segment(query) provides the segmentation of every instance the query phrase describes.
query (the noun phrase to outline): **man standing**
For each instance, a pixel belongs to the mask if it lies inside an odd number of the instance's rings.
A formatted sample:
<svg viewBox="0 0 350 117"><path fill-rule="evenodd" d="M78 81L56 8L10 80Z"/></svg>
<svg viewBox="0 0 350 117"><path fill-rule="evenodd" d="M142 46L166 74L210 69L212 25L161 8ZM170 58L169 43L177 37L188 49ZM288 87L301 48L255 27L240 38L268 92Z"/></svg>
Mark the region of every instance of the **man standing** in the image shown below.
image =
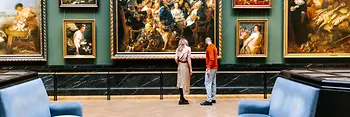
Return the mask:
<svg viewBox="0 0 350 117"><path fill-rule="evenodd" d="M216 103L216 75L218 67L217 54L217 49L213 43L212 44L211 38L207 37L205 40L205 42L208 46L206 52L206 67L205 80L205 84L207 96L207 100L204 102L200 104L204 106L208 105L212 105L212 103Z"/></svg>

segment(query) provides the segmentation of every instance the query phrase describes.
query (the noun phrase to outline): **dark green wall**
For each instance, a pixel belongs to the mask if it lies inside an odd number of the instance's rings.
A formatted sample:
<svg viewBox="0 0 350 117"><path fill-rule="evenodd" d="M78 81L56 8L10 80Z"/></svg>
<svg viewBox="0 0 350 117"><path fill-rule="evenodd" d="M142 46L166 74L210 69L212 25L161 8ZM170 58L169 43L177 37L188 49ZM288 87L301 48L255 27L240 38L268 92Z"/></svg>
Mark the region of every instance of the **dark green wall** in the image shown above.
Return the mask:
<svg viewBox="0 0 350 117"><path fill-rule="evenodd" d="M110 60L110 21L109 0L99 0L99 8L73 8L67 9L59 8L58 2L55 0L47 0L47 6L48 40L48 65L55 65L78 64L89 64L104 65L113 64L112 60ZM284 62L283 55L283 0L274 0L272 9L266 10L251 9L247 10L242 10L232 9L232 0L223 0L223 11L223 57L221 61L222 64L258 63L272 63L279 64ZM96 59L84 60L83 59L77 60L65 60L63 57L62 19L95 19L96 23ZM268 57L263 59L238 59L235 57L236 53L235 54L236 20L239 19L269 19L269 40Z"/></svg>
<svg viewBox="0 0 350 117"><path fill-rule="evenodd" d="M104 64L104 65L113 63L110 59L110 38L109 33L110 35L109 21L110 23L109 16L110 13L109 8L109 0L99 0L99 8L59 8L57 0L47 0L47 21L48 25L47 29L48 37L48 65L54 65L77 64ZM84 60L84 59L65 60L63 57L63 47L62 20L65 19L95 19L96 27L96 59L88 59Z"/></svg>

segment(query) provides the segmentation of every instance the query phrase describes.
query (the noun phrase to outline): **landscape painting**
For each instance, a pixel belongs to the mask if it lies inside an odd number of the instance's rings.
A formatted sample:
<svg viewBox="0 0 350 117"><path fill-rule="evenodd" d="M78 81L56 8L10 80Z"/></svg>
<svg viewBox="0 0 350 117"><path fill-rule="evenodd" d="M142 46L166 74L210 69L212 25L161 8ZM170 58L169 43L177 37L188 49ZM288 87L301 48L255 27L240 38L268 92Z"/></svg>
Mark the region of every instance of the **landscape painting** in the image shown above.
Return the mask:
<svg viewBox="0 0 350 117"><path fill-rule="evenodd" d="M45 12L46 7L44 6L45 0L4 0L0 5L0 61L46 61L46 33L45 28L46 24L46 17L43 17Z"/></svg>
<svg viewBox="0 0 350 117"><path fill-rule="evenodd" d="M111 6L113 10L111 12L111 53L112 59L174 59L175 51L178 45L179 38L183 38L187 39L192 50L192 57L195 58L201 59L205 58L205 51L206 49L205 38L209 37L219 49L221 55L221 9L222 0L130 0L111 0Z"/></svg>
<svg viewBox="0 0 350 117"><path fill-rule="evenodd" d="M284 54L285 58L325 58L346 57L350 57L350 1L348 0L285 0L284 11L285 20L284 23Z"/></svg>

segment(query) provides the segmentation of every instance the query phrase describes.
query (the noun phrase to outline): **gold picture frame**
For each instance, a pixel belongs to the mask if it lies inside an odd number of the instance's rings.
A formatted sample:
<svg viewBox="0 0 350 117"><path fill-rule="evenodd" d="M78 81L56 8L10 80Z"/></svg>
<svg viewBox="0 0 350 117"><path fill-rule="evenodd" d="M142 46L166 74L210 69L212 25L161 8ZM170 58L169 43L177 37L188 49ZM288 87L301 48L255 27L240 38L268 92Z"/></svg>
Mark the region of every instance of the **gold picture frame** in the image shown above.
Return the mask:
<svg viewBox="0 0 350 117"><path fill-rule="evenodd" d="M98 0L59 0L59 4L61 8L66 8L64 7L68 8L66 7L70 8L69 7L71 8L80 7L96 7L94 8L98 7Z"/></svg>
<svg viewBox="0 0 350 117"><path fill-rule="evenodd" d="M64 58L70 59L83 58L94 58L96 57L96 53L95 28L95 20L93 19L64 19L63 22L63 54Z"/></svg>
<svg viewBox="0 0 350 117"><path fill-rule="evenodd" d="M125 19L125 14L120 14L122 10L118 10L121 5L119 0L110 0L110 28L111 32L110 33L111 55L111 59L115 60L124 59L174 59L175 55L175 49L173 49L177 47L177 43L175 40L172 44L173 45L172 49L168 49L170 43L162 44L168 46L167 49L163 49L159 51L146 51L148 52L142 51L126 52L124 51L128 49L133 51L135 48L124 45L123 46L124 49L119 49L123 47L119 44L124 44L119 36L121 35L125 36L124 38L129 38L130 37L125 35L126 32L129 33L130 28L126 27L121 24L125 24L119 22L119 18ZM209 8L213 8L213 12L211 17L213 21L212 28L207 29L214 32L208 34L212 36L213 43L217 46L218 50L218 58L221 58L222 52L222 0L210 0L213 2L212 7L205 7L207 12ZM201 50L192 49L192 54L191 59L205 59L205 47L204 41L198 41L203 45L197 47L201 49ZM199 38L203 40L207 37L203 34ZM161 45L161 41L165 41L163 37L162 40L156 43ZM190 41L192 40L191 36L190 38L184 37ZM160 38L156 38L149 43L153 43L155 39L160 39ZM194 48L196 44L190 45L193 48ZM135 42L127 42L130 43L135 44ZM156 49L161 49L160 46ZM124 29L128 30L129 31L124 31ZM152 4L156 4L153 1ZM120 30L117 28L123 28ZM131 41L128 39L126 39L127 41ZM139 40L134 39L138 42ZM130 31L135 31L134 29ZM132 36L131 37L133 40ZM169 42L170 38L168 41Z"/></svg>
<svg viewBox="0 0 350 117"><path fill-rule="evenodd" d="M267 0L269 1L264 0L252 1L245 0L247 1L243 0L232 0L232 8L239 9L268 9L272 8L272 0Z"/></svg>
<svg viewBox="0 0 350 117"><path fill-rule="evenodd" d="M47 47L46 19L46 0L32 0L30 1L12 0L9 1L7 0L2 2L3 6L0 11L4 13L1 17L2 18L0 32L0 61L47 61L47 50L46 45ZM24 11L27 16L23 15L17 17L20 19L16 19L18 13L21 8L23 13Z"/></svg>
<svg viewBox="0 0 350 117"><path fill-rule="evenodd" d="M331 17L337 18L342 15L348 15L343 11L347 11L349 14L350 9L345 8L350 6L350 1L345 1L341 2L337 0L333 2L338 2L338 6L328 6L334 4L324 5L321 3L317 4L308 2L304 0L303 2L297 3L292 0L284 0L284 58L350 58L350 50L348 49L350 45L346 43L347 39L350 35L349 21L345 21L350 18L340 19L335 19L340 21L339 22L335 22L337 25L334 24L334 19ZM297 15L300 11L304 11L305 15L303 15L304 17ZM334 16L328 16L329 11L333 12ZM296 17L291 17L293 15ZM324 11L326 12L319 12Z"/></svg>
<svg viewBox="0 0 350 117"><path fill-rule="evenodd" d="M236 54L237 58L266 58L268 55L268 20L266 19L238 19L236 23L236 50ZM255 45L251 45L250 43L255 43Z"/></svg>

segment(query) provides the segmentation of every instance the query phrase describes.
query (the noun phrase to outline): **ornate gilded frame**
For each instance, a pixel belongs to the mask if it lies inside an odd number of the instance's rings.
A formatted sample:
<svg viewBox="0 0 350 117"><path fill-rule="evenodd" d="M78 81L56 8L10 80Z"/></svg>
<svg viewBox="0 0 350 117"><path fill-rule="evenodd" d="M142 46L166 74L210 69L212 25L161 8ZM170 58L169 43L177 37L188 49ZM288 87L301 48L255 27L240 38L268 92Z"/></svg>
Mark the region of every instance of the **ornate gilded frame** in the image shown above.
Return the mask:
<svg viewBox="0 0 350 117"><path fill-rule="evenodd" d="M90 7L94 8L98 7L98 0L94 0L96 1L95 4L64 4L63 5L62 0L59 0L59 4L61 8L67 8L82 7Z"/></svg>
<svg viewBox="0 0 350 117"><path fill-rule="evenodd" d="M236 24L236 54L237 58L266 58L268 55L268 20L266 19L237 19ZM240 37L239 27L241 26L240 23L246 23L244 22L249 23L255 23L253 22L260 23L264 23L264 33L263 31L264 37L264 54L240 54L240 41L239 37Z"/></svg>
<svg viewBox="0 0 350 117"><path fill-rule="evenodd" d="M64 19L63 22L63 54L64 58L74 58L72 59L77 58L96 58L96 38L95 40L96 36L95 21L94 19ZM66 24L67 22L82 23L91 23L92 25L91 30L92 28L92 55L67 55L67 48L66 44L67 46L66 29Z"/></svg>
<svg viewBox="0 0 350 117"><path fill-rule="evenodd" d="M40 54L18 54L4 55L0 55L0 61L47 61L47 41L46 24L47 23L46 20L47 16L46 15L46 0L37 0L40 1L40 18L39 22L40 34Z"/></svg>
<svg viewBox="0 0 350 117"><path fill-rule="evenodd" d="M270 0L269 5L237 5L236 2L238 0L232 0L232 8L239 9L268 9L272 8L272 0Z"/></svg>
<svg viewBox="0 0 350 117"><path fill-rule="evenodd" d="M283 46L284 54L284 58L348 58L350 57L350 53L288 53L288 34L289 29L288 24L289 26L289 9L288 4L289 4L288 0L284 0L284 42Z"/></svg>
<svg viewBox="0 0 350 117"><path fill-rule="evenodd" d="M110 39L111 55L111 59L114 60L123 60L130 59L128 60L135 59L174 59L175 57L175 53L173 52L150 52L148 53L140 52L127 53L123 52L118 52L118 43L118 37L115 35L118 34L118 29L115 30L116 27L118 27L118 15L116 15L118 10L113 6L118 6L118 0L110 0ZM219 51L218 52L218 58L221 59L222 53L222 0L215 0L216 4L216 6L214 14L215 19L214 22L214 38L215 36L214 42L216 45ZM191 58L194 59L206 59L205 52L192 52L192 54Z"/></svg>

